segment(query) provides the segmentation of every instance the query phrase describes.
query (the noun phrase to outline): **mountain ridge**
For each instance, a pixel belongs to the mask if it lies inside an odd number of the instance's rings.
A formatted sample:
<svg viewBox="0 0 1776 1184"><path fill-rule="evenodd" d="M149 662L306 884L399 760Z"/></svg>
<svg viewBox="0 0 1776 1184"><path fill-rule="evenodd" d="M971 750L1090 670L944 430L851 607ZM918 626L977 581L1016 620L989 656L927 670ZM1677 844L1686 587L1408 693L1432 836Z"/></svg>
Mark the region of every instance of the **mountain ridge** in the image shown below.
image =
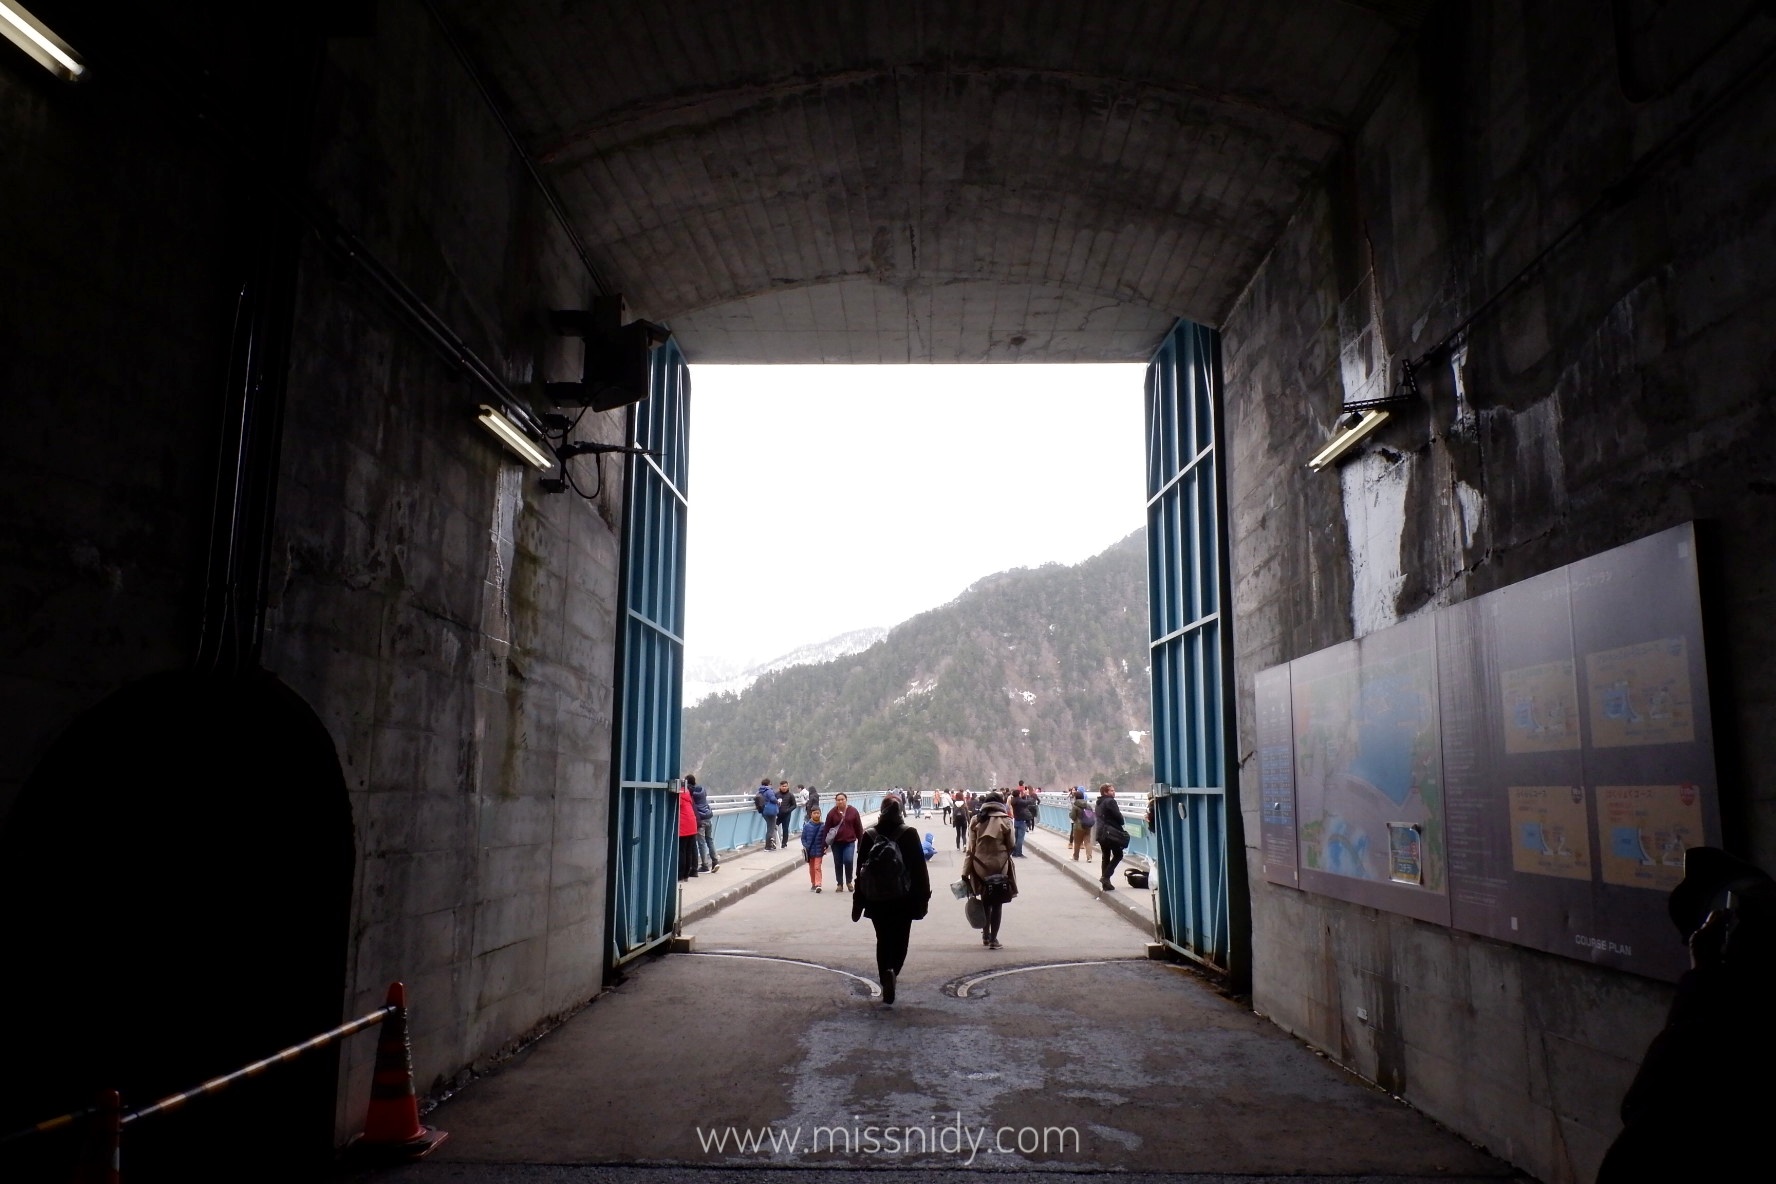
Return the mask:
<svg viewBox="0 0 1776 1184"><path fill-rule="evenodd" d="M951 602L904 621L868 647L823 663L765 672L743 693L717 693L684 710L684 766L712 789L739 790L766 776L841 788L954 785L977 788L1021 780L1050 787L1108 781L1144 785L1151 776L1144 533L1139 530L1081 564L1009 569L977 579Z"/></svg>

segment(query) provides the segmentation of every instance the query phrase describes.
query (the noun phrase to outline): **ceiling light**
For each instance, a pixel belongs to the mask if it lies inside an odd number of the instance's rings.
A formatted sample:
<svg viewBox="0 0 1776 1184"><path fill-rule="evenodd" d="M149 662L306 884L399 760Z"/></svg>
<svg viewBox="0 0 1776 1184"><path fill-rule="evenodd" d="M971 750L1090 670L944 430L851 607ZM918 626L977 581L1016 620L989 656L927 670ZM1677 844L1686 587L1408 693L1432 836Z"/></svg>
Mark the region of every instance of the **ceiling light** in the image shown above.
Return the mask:
<svg viewBox="0 0 1776 1184"><path fill-rule="evenodd" d="M79 79L87 69L69 45L14 0L0 0L0 33L57 77L70 81Z"/></svg>
<svg viewBox="0 0 1776 1184"><path fill-rule="evenodd" d="M479 422L525 461L542 470L547 470L554 466L554 458L503 413L488 405L479 406Z"/></svg>
<svg viewBox="0 0 1776 1184"><path fill-rule="evenodd" d="M1389 412L1379 409L1371 409L1358 414L1353 412L1341 418L1341 428L1307 464L1310 469L1319 471L1347 452L1388 418Z"/></svg>

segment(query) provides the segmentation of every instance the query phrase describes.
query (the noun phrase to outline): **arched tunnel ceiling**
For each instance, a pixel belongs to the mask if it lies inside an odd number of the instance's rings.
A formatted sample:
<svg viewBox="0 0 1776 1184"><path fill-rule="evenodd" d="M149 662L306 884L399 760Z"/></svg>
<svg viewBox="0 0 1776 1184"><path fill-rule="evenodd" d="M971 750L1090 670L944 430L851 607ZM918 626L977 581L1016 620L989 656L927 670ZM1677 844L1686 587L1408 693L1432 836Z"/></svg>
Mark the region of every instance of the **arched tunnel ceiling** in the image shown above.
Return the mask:
<svg viewBox="0 0 1776 1184"><path fill-rule="evenodd" d="M440 0L440 8L528 150L557 190L606 280L639 315L670 324L694 362L1144 361L1177 316L1218 325L1365 104L1385 61L1419 19L1420 0L1102 0L1101 4L998 0Z"/></svg>

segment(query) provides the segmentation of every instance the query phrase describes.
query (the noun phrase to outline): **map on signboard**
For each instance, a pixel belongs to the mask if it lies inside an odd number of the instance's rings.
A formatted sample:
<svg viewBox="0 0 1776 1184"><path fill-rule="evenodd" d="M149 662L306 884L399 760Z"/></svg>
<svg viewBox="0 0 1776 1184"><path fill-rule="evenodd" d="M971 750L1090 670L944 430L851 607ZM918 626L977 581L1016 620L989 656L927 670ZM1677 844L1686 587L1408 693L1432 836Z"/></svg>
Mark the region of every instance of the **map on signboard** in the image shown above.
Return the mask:
<svg viewBox="0 0 1776 1184"><path fill-rule="evenodd" d="M1580 747L1578 698L1574 661L1564 660L1505 671L1502 676L1503 710L1506 753L1513 754L1574 750Z"/></svg>
<svg viewBox="0 0 1776 1184"><path fill-rule="evenodd" d="M1592 879L1588 820L1583 787L1577 786L1511 786L1508 791L1512 834L1512 864L1514 872L1584 880Z"/></svg>
<svg viewBox="0 0 1776 1184"><path fill-rule="evenodd" d="M1693 784L1604 786L1598 788L1598 842L1602 857L1603 878L1606 883L1668 892L1683 879L1685 849L1706 844L1700 788Z"/></svg>
<svg viewBox="0 0 1776 1184"><path fill-rule="evenodd" d="M1690 742L1695 738L1687 649L1684 637L1673 637L1586 655L1592 742L1598 748Z"/></svg>
<svg viewBox="0 0 1776 1184"><path fill-rule="evenodd" d="M1441 777L1437 727L1434 655L1427 650L1382 660L1365 660L1355 668L1295 683L1296 787L1301 866L1341 876L1386 882L1395 880L1394 844L1390 842L1390 824L1423 827L1423 885L1442 892L1444 876L1440 831Z"/></svg>

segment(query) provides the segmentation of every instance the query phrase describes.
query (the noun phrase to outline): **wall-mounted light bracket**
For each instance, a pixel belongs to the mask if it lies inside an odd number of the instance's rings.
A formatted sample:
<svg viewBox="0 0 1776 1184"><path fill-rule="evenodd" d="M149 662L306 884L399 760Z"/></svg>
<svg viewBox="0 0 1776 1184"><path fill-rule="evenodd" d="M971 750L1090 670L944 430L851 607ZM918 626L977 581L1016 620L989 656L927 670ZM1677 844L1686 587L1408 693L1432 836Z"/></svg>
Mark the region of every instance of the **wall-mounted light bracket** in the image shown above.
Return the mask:
<svg viewBox="0 0 1776 1184"><path fill-rule="evenodd" d="M635 455L660 456L658 451L617 444L610 444L588 441L577 441L564 444L555 449L557 455L564 460L571 457L586 454L622 453Z"/></svg>
<svg viewBox="0 0 1776 1184"><path fill-rule="evenodd" d="M1327 443L1308 463L1308 467L1315 471L1321 470L1348 452L1389 418L1389 412L1378 408L1372 408L1365 411L1353 411L1341 416L1338 422L1339 429Z"/></svg>
<svg viewBox="0 0 1776 1184"><path fill-rule="evenodd" d="M0 35L5 37L56 77L69 81L79 80L86 72L86 66L71 46L15 0L0 0Z"/></svg>

